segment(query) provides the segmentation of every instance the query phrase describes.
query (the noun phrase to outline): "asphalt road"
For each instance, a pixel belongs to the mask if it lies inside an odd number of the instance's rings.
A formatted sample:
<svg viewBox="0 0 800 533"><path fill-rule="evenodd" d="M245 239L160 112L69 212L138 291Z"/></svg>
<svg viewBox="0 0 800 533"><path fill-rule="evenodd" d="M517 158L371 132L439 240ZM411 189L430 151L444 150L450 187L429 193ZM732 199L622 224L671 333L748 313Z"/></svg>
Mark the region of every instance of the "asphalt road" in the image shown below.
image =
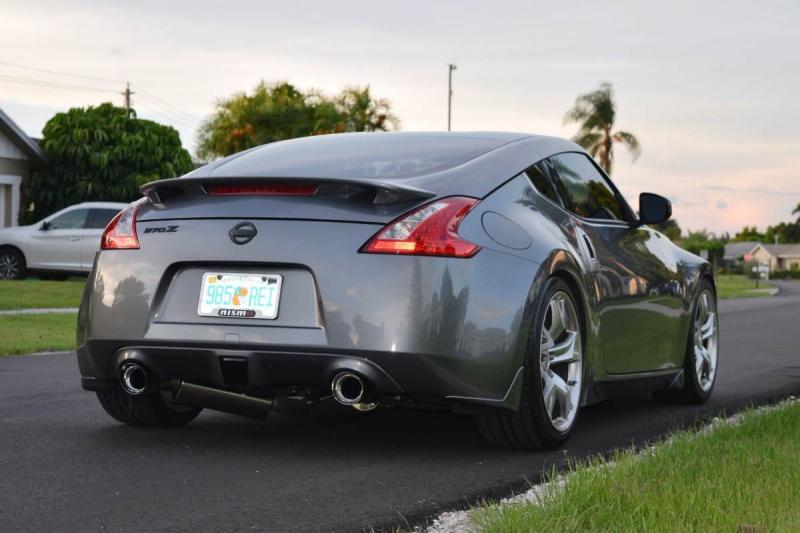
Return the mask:
<svg viewBox="0 0 800 533"><path fill-rule="evenodd" d="M178 530L349 531L410 521L417 524L435 512L462 506L480 496L504 496L538 478L543 469L563 465L567 457L581 457L632 444L640 444L705 417L800 393L800 284L784 283L780 295L772 299L751 299L721 302L722 352L717 384L713 398L704 408L659 405L646 396L604 403L583 410L577 430L564 452L524 453L492 450L483 445L468 418L391 410L320 426L309 419L274 416L265 424L206 411L187 428L163 431L124 427L107 418L92 394L80 390L74 355L0 357L0 531L174 531Z"/></svg>

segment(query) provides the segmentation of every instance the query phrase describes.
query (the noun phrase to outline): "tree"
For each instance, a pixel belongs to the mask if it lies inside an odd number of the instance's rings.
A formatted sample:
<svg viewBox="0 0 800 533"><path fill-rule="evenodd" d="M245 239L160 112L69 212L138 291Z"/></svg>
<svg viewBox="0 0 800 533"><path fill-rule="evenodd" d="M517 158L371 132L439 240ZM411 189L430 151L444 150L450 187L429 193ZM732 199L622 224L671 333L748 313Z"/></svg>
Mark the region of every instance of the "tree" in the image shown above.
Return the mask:
<svg viewBox="0 0 800 533"><path fill-rule="evenodd" d="M733 239L734 242L762 242L764 238L763 234L759 232L756 226L748 227L750 226L745 226L742 230L735 235Z"/></svg>
<svg viewBox="0 0 800 533"><path fill-rule="evenodd" d="M650 226L667 236L671 241L675 242L679 241L681 237L682 231L676 220L670 219L662 223Z"/></svg>
<svg viewBox="0 0 800 533"><path fill-rule="evenodd" d="M287 82L268 84L262 80L250 94L242 92L225 99L218 100L215 111L202 125L198 140L198 156L205 160L229 155L258 145L309 135L362 131L384 131L399 126L399 121L391 112L389 100L373 98L369 86L347 88L338 95L331 98L318 91L304 92Z"/></svg>
<svg viewBox="0 0 800 533"><path fill-rule="evenodd" d="M794 214L798 215L798 222L800 222L800 204L799 202L797 206L792 212L792 214Z"/></svg>
<svg viewBox="0 0 800 533"><path fill-rule="evenodd" d="M345 88L336 98L336 103L338 110L345 122L345 131L386 131L392 127L396 127L399 123L397 117L391 113L391 107L388 99L375 99L371 96L370 86L364 88L354 87Z"/></svg>
<svg viewBox="0 0 800 533"><path fill-rule="evenodd" d="M174 128L151 121L137 118L135 112L131 113L109 102L96 107L74 108L65 113L58 113L45 124L41 144L47 160L44 168L36 172L26 182L23 205L27 207L20 215L20 222L31 223L61 208L84 201L114 201L129 202L139 197L139 187L150 181L178 176L192 170L193 166L190 155L182 146L178 133Z"/></svg>
<svg viewBox="0 0 800 533"><path fill-rule="evenodd" d="M702 250L708 250L708 259L714 264L718 264L721 260L724 254L724 249L725 243L713 234L704 229L699 231L689 231L686 238L681 241L681 247L695 254L699 255Z"/></svg>
<svg viewBox="0 0 800 533"><path fill-rule="evenodd" d="M601 167L610 175L613 167L614 157L614 144L621 144L627 147L632 154L634 161L638 158L641 152L639 141L632 133L620 130L614 131L615 113L615 106L612 85L604 81L597 90L578 96L573 107L566 114L564 118L564 124L575 122L579 123L579 130L572 140L587 150L598 162Z"/></svg>
<svg viewBox="0 0 800 533"><path fill-rule="evenodd" d="M769 226L765 232L763 238L763 242L768 243L778 243L782 244L795 243L800 243L800 221L796 222L780 223L774 226Z"/></svg>

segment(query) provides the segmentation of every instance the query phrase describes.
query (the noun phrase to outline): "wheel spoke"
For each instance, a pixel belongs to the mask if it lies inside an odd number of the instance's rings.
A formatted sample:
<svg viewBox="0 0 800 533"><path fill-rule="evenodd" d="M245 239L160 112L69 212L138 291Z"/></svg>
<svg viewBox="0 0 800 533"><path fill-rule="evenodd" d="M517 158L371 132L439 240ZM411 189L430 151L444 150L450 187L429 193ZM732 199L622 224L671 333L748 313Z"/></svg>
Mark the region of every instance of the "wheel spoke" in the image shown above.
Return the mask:
<svg viewBox="0 0 800 533"><path fill-rule="evenodd" d="M700 302L701 306L701 312L699 316L704 319L708 316L710 303L708 297L708 293L704 292L701 296Z"/></svg>
<svg viewBox="0 0 800 533"><path fill-rule="evenodd" d="M694 350L695 356L695 367L698 378L702 378L704 366L706 361L706 357L703 353L704 350L700 347L695 346Z"/></svg>
<svg viewBox="0 0 800 533"><path fill-rule="evenodd" d="M547 414L552 420L553 417L553 410L555 399L555 385L552 376L555 375L548 371L547 371L542 374L542 378L544 383L543 390L544 403Z"/></svg>
<svg viewBox="0 0 800 533"><path fill-rule="evenodd" d="M557 296L550 301L551 324L548 330L550 334L554 339L559 337L561 333L566 330L565 309L565 303L563 298Z"/></svg>
<svg viewBox="0 0 800 533"><path fill-rule="evenodd" d="M707 315L707 320L699 327L700 335L702 340L706 340L710 338L714 335L715 331L715 313L710 313L710 311Z"/></svg>
<svg viewBox="0 0 800 533"><path fill-rule="evenodd" d="M576 361L576 342L578 338L577 332L569 331L567 334L566 339L560 343L551 347L548 351L550 366L558 364L569 363Z"/></svg>
<svg viewBox="0 0 800 533"><path fill-rule="evenodd" d="M553 348L554 344L554 340L549 331L543 328L542 331L542 335L541 344L542 350L546 352Z"/></svg>
<svg viewBox="0 0 800 533"><path fill-rule="evenodd" d="M559 402L560 411L559 415L565 418L572 408L571 403L570 388L567 384L561 377L554 373L553 372L552 377L554 389L554 396L556 396Z"/></svg>

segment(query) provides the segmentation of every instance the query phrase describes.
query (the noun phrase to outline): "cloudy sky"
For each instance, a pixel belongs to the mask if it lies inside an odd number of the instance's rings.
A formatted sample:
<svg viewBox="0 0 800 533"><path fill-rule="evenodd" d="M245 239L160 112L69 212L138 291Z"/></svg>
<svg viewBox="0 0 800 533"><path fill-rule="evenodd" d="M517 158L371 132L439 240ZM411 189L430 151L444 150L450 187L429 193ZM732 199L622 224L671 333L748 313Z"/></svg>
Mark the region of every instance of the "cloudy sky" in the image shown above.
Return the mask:
<svg viewBox="0 0 800 533"><path fill-rule="evenodd" d="M578 94L594 88L602 81L613 82L618 104L618 126L637 134L644 152L635 164L620 150L614 180L631 201L642 191L661 192L673 201L675 216L683 228L735 232L744 225L764 226L789 219L800 197L800 1L661 2L608 2L609 7L597 2L406 1L206 2L141 2L4 0L0 20L0 106L34 137L54 112L110 100L121 104L124 81L131 81L138 115L175 125L188 149L194 150L196 125L213 109L214 99L251 88L260 80L288 80L303 88L315 88L332 93L352 84L370 84L376 95L390 99L406 130L440 130L446 127L446 62L456 62L453 128L457 130L505 130L571 136L576 128L562 125L562 116ZM30 68L77 74L97 79L69 77Z"/></svg>

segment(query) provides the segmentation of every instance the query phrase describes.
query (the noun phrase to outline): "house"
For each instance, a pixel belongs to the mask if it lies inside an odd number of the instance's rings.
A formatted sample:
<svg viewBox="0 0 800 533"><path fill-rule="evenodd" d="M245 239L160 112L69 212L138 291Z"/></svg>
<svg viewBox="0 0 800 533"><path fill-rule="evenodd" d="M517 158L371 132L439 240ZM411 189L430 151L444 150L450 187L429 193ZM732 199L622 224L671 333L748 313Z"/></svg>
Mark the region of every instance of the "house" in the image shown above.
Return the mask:
<svg viewBox="0 0 800 533"><path fill-rule="evenodd" d="M800 269L800 244L758 244L750 253L752 260L762 264L768 265L770 272L787 270Z"/></svg>
<svg viewBox="0 0 800 533"><path fill-rule="evenodd" d="M0 228L17 225L20 206L21 190L22 183L30 176L32 170L44 163L44 153L36 142L25 134L13 120L0 109Z"/></svg>
<svg viewBox="0 0 800 533"><path fill-rule="evenodd" d="M753 251L760 243L753 241L749 241L747 242L730 242L725 245L721 265L724 268L731 268L740 267L743 265L745 256L751 254Z"/></svg>

